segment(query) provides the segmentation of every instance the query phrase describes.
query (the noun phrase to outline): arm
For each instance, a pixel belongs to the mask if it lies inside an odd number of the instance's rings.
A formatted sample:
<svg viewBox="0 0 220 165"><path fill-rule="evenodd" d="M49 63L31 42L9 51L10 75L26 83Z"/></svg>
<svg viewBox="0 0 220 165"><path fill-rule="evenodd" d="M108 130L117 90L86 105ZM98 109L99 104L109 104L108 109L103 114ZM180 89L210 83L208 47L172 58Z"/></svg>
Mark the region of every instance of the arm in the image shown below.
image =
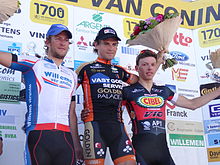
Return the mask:
<svg viewBox="0 0 220 165"><path fill-rule="evenodd" d="M177 100L174 104L180 107L187 108L193 110L194 110L206 104L220 95L220 88L217 88L216 90L212 92L202 96L192 99L187 99L187 98L183 96L179 96Z"/></svg>
<svg viewBox="0 0 220 165"><path fill-rule="evenodd" d="M1 64L6 67L9 67L11 65L12 59L12 54L10 53L4 52L0 52L0 64Z"/></svg>
<svg viewBox="0 0 220 165"><path fill-rule="evenodd" d="M139 79L139 77L137 75L133 74L132 73L129 79L129 84L135 84Z"/></svg>
<svg viewBox="0 0 220 165"><path fill-rule="evenodd" d="M75 101L72 101L70 105L69 117L70 123L70 129L73 141L76 157L77 160L83 160L83 152L82 147L80 143L78 131L78 126L76 114L75 110L76 106L76 105Z"/></svg>
<svg viewBox="0 0 220 165"><path fill-rule="evenodd" d="M164 50L162 50L158 52L157 55L157 71L158 69L160 66L160 65L164 63L164 54L167 52Z"/></svg>

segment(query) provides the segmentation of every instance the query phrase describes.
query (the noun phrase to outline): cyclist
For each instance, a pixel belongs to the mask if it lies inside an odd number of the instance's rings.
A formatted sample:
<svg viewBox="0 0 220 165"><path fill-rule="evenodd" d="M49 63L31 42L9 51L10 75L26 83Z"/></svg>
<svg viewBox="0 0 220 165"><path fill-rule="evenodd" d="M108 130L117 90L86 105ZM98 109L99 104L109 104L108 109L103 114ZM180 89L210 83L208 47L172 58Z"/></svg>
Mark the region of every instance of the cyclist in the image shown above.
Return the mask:
<svg viewBox="0 0 220 165"><path fill-rule="evenodd" d="M45 43L47 56L43 59L39 59L35 57L27 56L19 56L12 53L0 52L0 64L5 66L22 72L24 76L26 89L26 94L27 110L25 124L24 128L27 135L27 143L25 151L25 164L40 165L74 165L76 160L75 158L82 159L82 147L81 147L78 135L77 120L75 112L75 91L77 84L77 76L75 72L63 65L63 60L67 53L70 45L69 39L73 36L66 26L59 24L52 24L46 35L46 39Z"/></svg>
<svg viewBox="0 0 220 165"><path fill-rule="evenodd" d="M158 68L157 59L155 53L149 50L142 50L136 59L136 69L139 74L139 81L133 85L129 86L123 88L123 105L125 105L131 118L132 122L132 130L133 132L132 143L136 152L137 165L173 165L175 164L171 156L167 145L166 136L165 124L166 116L165 110L166 102L170 101L177 106L194 110L202 106L215 98L220 95L220 88L213 92L203 96L192 99L188 99L175 93L165 86L158 86L153 83L153 78Z"/></svg>

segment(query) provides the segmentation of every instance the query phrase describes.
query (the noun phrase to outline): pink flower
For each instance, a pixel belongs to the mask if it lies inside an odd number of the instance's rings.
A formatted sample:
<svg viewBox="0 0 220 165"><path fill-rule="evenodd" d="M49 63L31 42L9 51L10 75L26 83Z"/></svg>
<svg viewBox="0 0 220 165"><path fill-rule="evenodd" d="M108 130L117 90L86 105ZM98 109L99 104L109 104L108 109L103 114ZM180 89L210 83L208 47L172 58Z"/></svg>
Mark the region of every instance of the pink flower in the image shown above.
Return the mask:
<svg viewBox="0 0 220 165"><path fill-rule="evenodd" d="M158 22L162 22L164 18L165 17L161 14L158 14L156 18L156 19Z"/></svg>
<svg viewBox="0 0 220 165"><path fill-rule="evenodd" d="M152 24L151 20L156 20L156 18L154 17L149 17L151 18L145 19L145 21L147 25L151 25Z"/></svg>
<svg viewBox="0 0 220 165"><path fill-rule="evenodd" d="M139 26L135 26L134 29L133 35L134 33L134 35L138 35L141 31L141 28Z"/></svg>

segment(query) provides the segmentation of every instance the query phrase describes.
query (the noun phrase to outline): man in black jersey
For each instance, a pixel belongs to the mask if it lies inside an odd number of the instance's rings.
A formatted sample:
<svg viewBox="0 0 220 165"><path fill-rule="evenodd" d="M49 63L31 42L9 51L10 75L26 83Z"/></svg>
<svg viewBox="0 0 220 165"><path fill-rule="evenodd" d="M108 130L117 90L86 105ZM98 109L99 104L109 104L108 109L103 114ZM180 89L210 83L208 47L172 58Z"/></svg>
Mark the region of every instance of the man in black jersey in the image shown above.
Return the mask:
<svg viewBox="0 0 220 165"><path fill-rule="evenodd" d="M75 71L78 75L78 83L82 86L84 94L85 109L88 109L90 113L87 117L83 119L85 124L84 141L84 156L86 165L104 165L107 147L108 147L113 161L115 165L135 165L136 163L132 145L130 140L126 133L122 120L121 115L120 103L122 99L122 90L123 82L131 84L137 82L137 76L129 73L123 68L119 66L111 64L111 60L115 57L118 45L120 39L117 35L116 31L109 27L101 29L98 33L94 42L95 51L99 57L95 61L83 64Z"/></svg>
<svg viewBox="0 0 220 165"><path fill-rule="evenodd" d="M133 132L132 143L136 152L136 157L138 165L173 165L175 164L171 156L168 148L166 139L165 122L166 118L165 113L165 106L167 101L170 101L177 106L194 110L204 105L215 98L220 95L220 88L206 95L192 99L188 99L175 93L165 86L158 86L153 83L153 78L158 68L156 54L149 50L142 50L136 59L136 69L139 74L139 81L133 85L129 86L123 88L123 105L126 105L127 109L132 121L132 130Z"/></svg>

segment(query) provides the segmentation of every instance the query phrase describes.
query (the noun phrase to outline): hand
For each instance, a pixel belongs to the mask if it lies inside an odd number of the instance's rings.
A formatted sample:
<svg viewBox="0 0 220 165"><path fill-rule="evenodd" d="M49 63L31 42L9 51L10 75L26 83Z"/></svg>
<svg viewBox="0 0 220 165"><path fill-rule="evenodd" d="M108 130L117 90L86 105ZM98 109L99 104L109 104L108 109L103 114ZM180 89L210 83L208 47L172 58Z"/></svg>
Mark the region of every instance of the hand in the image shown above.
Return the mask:
<svg viewBox="0 0 220 165"><path fill-rule="evenodd" d="M90 112L89 109L83 109L81 112L81 120L83 121L88 117Z"/></svg>
<svg viewBox="0 0 220 165"><path fill-rule="evenodd" d="M160 50L159 52L158 50L157 57L157 63L159 64L163 64L165 61L164 57L166 52L168 51L164 50Z"/></svg>
<svg viewBox="0 0 220 165"><path fill-rule="evenodd" d="M76 160L81 162L82 161L84 160L83 155L83 150L81 145L77 146L74 146L76 156Z"/></svg>

